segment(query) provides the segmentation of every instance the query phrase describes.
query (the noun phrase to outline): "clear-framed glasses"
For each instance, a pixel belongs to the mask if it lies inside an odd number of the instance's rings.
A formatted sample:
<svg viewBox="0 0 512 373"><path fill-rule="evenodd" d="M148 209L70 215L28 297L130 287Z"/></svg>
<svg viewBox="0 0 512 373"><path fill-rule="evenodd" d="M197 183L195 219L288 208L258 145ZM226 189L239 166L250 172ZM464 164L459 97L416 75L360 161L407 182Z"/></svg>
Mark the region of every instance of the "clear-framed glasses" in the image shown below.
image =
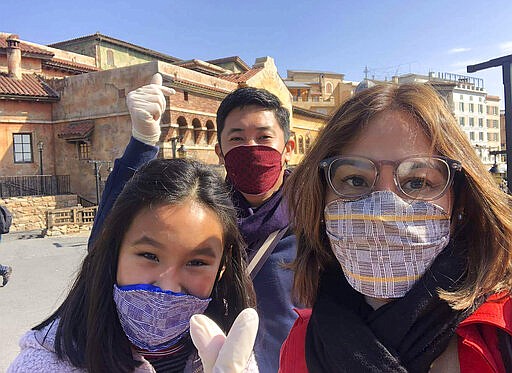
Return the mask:
<svg viewBox="0 0 512 373"><path fill-rule="evenodd" d="M395 161L384 160L376 161L364 157L352 156L338 156L325 159L321 161L319 166L323 170L329 185L336 194L347 200L357 200L373 192L383 165L388 165L393 167L394 182L398 190L406 199L421 200L434 200L442 197L452 184L455 173L462 170L461 162L442 156L428 156L416 155Z"/></svg>

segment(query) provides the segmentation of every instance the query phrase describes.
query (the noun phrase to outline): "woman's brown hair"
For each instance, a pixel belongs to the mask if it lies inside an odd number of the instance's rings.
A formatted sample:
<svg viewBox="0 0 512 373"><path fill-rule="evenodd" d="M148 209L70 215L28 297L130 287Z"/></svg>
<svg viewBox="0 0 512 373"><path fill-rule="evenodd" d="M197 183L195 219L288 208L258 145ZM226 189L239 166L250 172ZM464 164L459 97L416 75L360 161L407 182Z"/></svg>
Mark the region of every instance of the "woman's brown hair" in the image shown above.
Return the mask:
<svg viewBox="0 0 512 373"><path fill-rule="evenodd" d="M156 159L141 167L123 189L103 225L101 233L83 262L82 267L68 296L54 314L33 329L39 330L58 319L58 324L54 347L59 358L68 360L75 366L91 372L129 372L142 363L133 357L130 343L120 324L113 298L113 286L116 281L118 257L123 238L136 216L145 209L163 205L178 205L190 199L213 211L222 224L224 251L221 266L225 268L222 277L213 287L211 301L205 313L210 317L227 333L242 309L255 306L255 297L252 283L245 271L245 245L237 226L236 211L231 201L229 192L220 176L212 169L197 161L178 159Z"/></svg>
<svg viewBox="0 0 512 373"><path fill-rule="evenodd" d="M415 119L431 142L433 152L462 162L463 170L456 177L453 185L454 203L452 211L452 240L465 245L468 254L465 277L456 291L439 293L455 309L465 309L473 305L476 299L489 294L512 290L512 254L509 246L512 241L512 221L511 198L501 191L476 154L466 136L458 125L452 112L446 103L431 86L423 84L383 84L365 90L352 97L339 108L319 134L309 153L285 182L285 194L289 203L292 220L298 240L297 256L292 266L295 270L294 281L294 296L302 304L310 306L315 302L320 275L329 263L336 260L326 236L323 216L327 183L319 167L320 161L339 154L366 129L369 121L378 114L387 111L401 111L409 114Z"/></svg>

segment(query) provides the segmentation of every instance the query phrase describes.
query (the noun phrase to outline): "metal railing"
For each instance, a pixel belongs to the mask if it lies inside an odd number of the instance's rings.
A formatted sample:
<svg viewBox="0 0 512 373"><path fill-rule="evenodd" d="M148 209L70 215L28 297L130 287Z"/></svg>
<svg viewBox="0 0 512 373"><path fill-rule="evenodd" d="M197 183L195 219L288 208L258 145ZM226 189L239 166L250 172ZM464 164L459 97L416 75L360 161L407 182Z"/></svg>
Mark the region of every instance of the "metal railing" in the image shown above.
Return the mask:
<svg viewBox="0 0 512 373"><path fill-rule="evenodd" d="M5 198L23 196L50 195L70 194L70 175L33 175L29 176L0 176L0 197Z"/></svg>
<svg viewBox="0 0 512 373"><path fill-rule="evenodd" d="M77 198L79 204L84 207L92 207L97 205L96 203L89 200L83 197L78 195Z"/></svg>

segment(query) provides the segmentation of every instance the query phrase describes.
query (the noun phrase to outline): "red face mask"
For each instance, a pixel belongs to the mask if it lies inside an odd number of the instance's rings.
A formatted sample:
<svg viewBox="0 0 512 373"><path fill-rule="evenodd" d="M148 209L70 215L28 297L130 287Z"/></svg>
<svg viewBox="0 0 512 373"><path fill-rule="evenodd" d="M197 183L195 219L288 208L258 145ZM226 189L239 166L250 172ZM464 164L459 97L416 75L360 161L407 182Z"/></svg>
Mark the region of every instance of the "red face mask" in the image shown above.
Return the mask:
<svg viewBox="0 0 512 373"><path fill-rule="evenodd" d="M282 154L274 148L261 145L253 146L239 146L232 149L224 155L224 160L228 178L236 190L246 194L256 195L264 193L270 190L276 183L281 173L282 167Z"/></svg>

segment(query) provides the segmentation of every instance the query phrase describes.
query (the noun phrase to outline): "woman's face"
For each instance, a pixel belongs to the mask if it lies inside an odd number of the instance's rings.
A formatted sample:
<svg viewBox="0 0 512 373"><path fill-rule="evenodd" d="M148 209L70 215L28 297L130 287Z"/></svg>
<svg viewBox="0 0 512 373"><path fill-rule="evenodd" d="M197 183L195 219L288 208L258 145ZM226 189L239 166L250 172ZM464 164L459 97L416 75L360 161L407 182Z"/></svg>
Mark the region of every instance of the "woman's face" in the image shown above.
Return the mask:
<svg viewBox="0 0 512 373"><path fill-rule="evenodd" d="M126 233L121 245L118 259L117 282L119 286L138 284L151 284L159 287L164 290L189 294L202 298L206 298L210 296L221 262L223 251L223 227L217 215L210 209L192 200L188 200L178 205L159 205L155 207L147 208L138 213Z"/></svg>
<svg viewBox="0 0 512 373"><path fill-rule="evenodd" d="M341 155L361 156L376 161L386 160L391 161L399 160L409 156L432 153L431 142L426 136L419 125L410 114L399 111L385 111L375 116L367 125L359 136L349 145L340 150ZM393 178L393 167L389 165L382 165L380 171L379 177L373 190L388 190L399 194ZM438 199L430 201L444 209L446 213L451 214L453 200L451 191L449 191ZM327 185L326 196L326 204L340 197Z"/></svg>

